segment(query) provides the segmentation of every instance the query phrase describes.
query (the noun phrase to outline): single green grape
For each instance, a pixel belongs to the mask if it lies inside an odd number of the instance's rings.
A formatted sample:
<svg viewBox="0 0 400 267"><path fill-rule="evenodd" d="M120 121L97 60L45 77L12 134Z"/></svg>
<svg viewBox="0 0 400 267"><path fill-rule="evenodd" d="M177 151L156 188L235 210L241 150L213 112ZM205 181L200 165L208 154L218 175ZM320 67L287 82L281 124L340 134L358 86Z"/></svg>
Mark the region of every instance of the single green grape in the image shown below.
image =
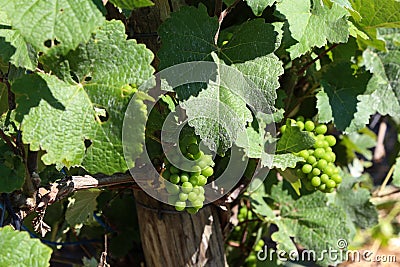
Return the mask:
<svg viewBox="0 0 400 267"><path fill-rule="evenodd" d="M320 177L316 176L314 176L311 180L311 184L315 187L316 187L320 186L321 182L321 181Z"/></svg>
<svg viewBox="0 0 400 267"><path fill-rule="evenodd" d="M319 168L313 168L312 173L314 176L317 176L321 174L321 172Z"/></svg>
<svg viewBox="0 0 400 267"><path fill-rule="evenodd" d="M311 121L306 121L304 125L306 131L310 132L314 130L315 128L315 126L313 122Z"/></svg>
<svg viewBox="0 0 400 267"><path fill-rule="evenodd" d="M186 201L188 198L188 194L186 193L181 192L180 194L179 192L179 200L182 201Z"/></svg>
<svg viewBox="0 0 400 267"><path fill-rule="evenodd" d="M169 185L167 182L166 187L166 189L169 194L173 195L177 195L180 191L179 187L178 185L169 183Z"/></svg>
<svg viewBox="0 0 400 267"><path fill-rule="evenodd" d="M195 192L190 192L188 195L188 200L191 202L193 202L197 200L198 196Z"/></svg>
<svg viewBox="0 0 400 267"><path fill-rule="evenodd" d="M165 179L169 179L171 174L169 170L167 169L165 169L162 174L162 175Z"/></svg>
<svg viewBox="0 0 400 267"><path fill-rule="evenodd" d="M199 209L203 207L203 201L202 201L198 199L194 200L196 201L191 201L192 205L197 209Z"/></svg>
<svg viewBox="0 0 400 267"><path fill-rule="evenodd" d="M327 135L326 137L325 135L325 139L328 143L330 147L331 145L331 147L335 145L336 143L336 138L332 135Z"/></svg>
<svg viewBox="0 0 400 267"><path fill-rule="evenodd" d="M322 148L317 148L316 150L315 148L314 155L316 158L322 158L325 153L325 150Z"/></svg>
<svg viewBox="0 0 400 267"><path fill-rule="evenodd" d="M177 201L175 204L175 209L178 211L183 211L186 207L186 202L184 201Z"/></svg>
<svg viewBox="0 0 400 267"><path fill-rule="evenodd" d="M169 177L171 178L169 179L171 183L176 184L178 184L180 181L180 176L177 174L173 174Z"/></svg>
<svg viewBox="0 0 400 267"><path fill-rule="evenodd" d="M181 187L182 187L182 192L185 193L190 193L193 189L193 185L189 182L184 182Z"/></svg>
<svg viewBox="0 0 400 267"><path fill-rule="evenodd" d="M207 167L201 171L201 174L205 176L205 177L209 177L213 175L214 172L212 167Z"/></svg>
<svg viewBox="0 0 400 267"><path fill-rule="evenodd" d="M196 214L197 213L199 209L198 209L194 207L189 207L185 209L187 210L186 211L191 214Z"/></svg>
<svg viewBox="0 0 400 267"><path fill-rule="evenodd" d="M169 169L170 173L172 174L176 174L180 172L180 171L177 167L173 166L172 165Z"/></svg>
<svg viewBox="0 0 400 267"><path fill-rule="evenodd" d="M342 177L338 174L333 174L331 177L332 180L336 182L334 183L340 184L342 181Z"/></svg>
<svg viewBox="0 0 400 267"><path fill-rule="evenodd" d="M306 161L311 164L313 164L317 162L317 159L313 156L312 155L308 157Z"/></svg>
<svg viewBox="0 0 400 267"><path fill-rule="evenodd" d="M285 132L287 126L286 125L282 125L284 126L281 126L280 131L282 134Z"/></svg>
<svg viewBox="0 0 400 267"><path fill-rule="evenodd" d="M325 159L321 159L319 160L317 165L320 170L324 170L324 169L328 164L328 163Z"/></svg>
<svg viewBox="0 0 400 267"><path fill-rule="evenodd" d="M306 164L302 166L302 169L303 173L307 174L311 172L313 168L312 169L312 165L308 164Z"/></svg>
<svg viewBox="0 0 400 267"><path fill-rule="evenodd" d="M182 183L187 182L189 181L189 177L188 173L184 172L180 175L180 180Z"/></svg>
<svg viewBox="0 0 400 267"><path fill-rule="evenodd" d="M198 185L198 179L199 175L195 174L196 175L192 175L189 179L189 182L194 186Z"/></svg>
<svg viewBox="0 0 400 267"><path fill-rule="evenodd" d="M301 121L299 122L304 122L305 119L304 116L300 116L302 115L299 116L296 118L297 122Z"/></svg>
<svg viewBox="0 0 400 267"><path fill-rule="evenodd" d="M300 129L301 130L305 129L303 128L305 127L303 122L301 121L297 121L296 124Z"/></svg>
<svg viewBox="0 0 400 267"><path fill-rule="evenodd" d="M326 174L322 174L320 178L322 183L325 184L329 181L329 176Z"/></svg>
<svg viewBox="0 0 400 267"><path fill-rule="evenodd" d="M319 124L321 125L316 126L315 131L317 134L325 134L327 131L327 126L323 124Z"/></svg>
<svg viewBox="0 0 400 267"><path fill-rule="evenodd" d="M335 181L331 180L328 180L326 184L327 188L335 188L336 186L336 185Z"/></svg>
<svg viewBox="0 0 400 267"><path fill-rule="evenodd" d="M299 152L299 156L305 159L306 160L309 156L309 154L307 150L303 150Z"/></svg>
<svg viewBox="0 0 400 267"><path fill-rule="evenodd" d="M197 179L197 185L202 186L204 186L207 182L207 178L205 176L201 175L199 175Z"/></svg>

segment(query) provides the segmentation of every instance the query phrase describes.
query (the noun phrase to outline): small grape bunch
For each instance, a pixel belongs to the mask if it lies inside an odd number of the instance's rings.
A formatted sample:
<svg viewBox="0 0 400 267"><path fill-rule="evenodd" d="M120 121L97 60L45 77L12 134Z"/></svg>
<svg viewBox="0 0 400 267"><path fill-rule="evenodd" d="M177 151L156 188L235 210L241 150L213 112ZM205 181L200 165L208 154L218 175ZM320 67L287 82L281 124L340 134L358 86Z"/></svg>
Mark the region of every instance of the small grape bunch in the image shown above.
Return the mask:
<svg viewBox="0 0 400 267"><path fill-rule="evenodd" d="M302 180L307 190L311 191L317 189L326 193L331 193L342 182L342 178L339 173L339 168L336 167L334 163L336 159L336 154L332 151L332 147L336 144L336 138L332 135L326 135L327 131L327 126L323 124L315 124L313 121L309 120L304 121L304 119L301 115L296 121L292 120L292 124L296 124L300 129L308 132L315 140L313 148L303 150L294 154L303 158L306 162L301 162L295 167L297 168L296 173Z"/></svg>
<svg viewBox="0 0 400 267"><path fill-rule="evenodd" d="M213 170L214 163L211 155L205 155L203 151L200 151L197 139L195 136L186 136L180 140L180 144L179 144L181 151L187 159L195 161L196 165L192 167L192 171L190 173L173 166L166 158L164 162L165 166L161 176L173 184L166 184L166 189L169 194L168 203L173 204L178 212L186 209L186 211L192 214L197 213L201 207L202 209L205 198L205 192L204 187L207 183L207 179L214 174L214 168Z"/></svg>

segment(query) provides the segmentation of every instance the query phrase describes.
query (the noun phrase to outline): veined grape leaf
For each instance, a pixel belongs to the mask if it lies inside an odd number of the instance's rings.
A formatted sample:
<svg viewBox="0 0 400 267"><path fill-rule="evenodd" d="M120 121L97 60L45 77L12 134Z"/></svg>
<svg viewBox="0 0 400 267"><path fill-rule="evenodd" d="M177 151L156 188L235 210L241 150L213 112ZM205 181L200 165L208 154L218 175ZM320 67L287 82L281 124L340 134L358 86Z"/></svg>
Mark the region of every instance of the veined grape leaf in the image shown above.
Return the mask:
<svg viewBox="0 0 400 267"><path fill-rule="evenodd" d="M295 168L297 163L303 161L304 161L304 159L291 153L287 153L283 154L275 154L273 157L273 167L275 167L280 169L283 171L287 168Z"/></svg>
<svg viewBox="0 0 400 267"><path fill-rule="evenodd" d="M266 203L265 199L264 199L267 195L265 191L265 187L263 183L262 182L258 180L257 182L256 180L251 183L258 183L258 185L256 191L251 192L250 197L251 205L253 209L252 210L259 215L266 217L266 220L270 220L275 219L276 216L273 212L272 208Z"/></svg>
<svg viewBox="0 0 400 267"><path fill-rule="evenodd" d="M131 10L143 7L153 6L154 4L152 1L148 0L110 0L110 2L114 4L116 6L122 9L126 9Z"/></svg>
<svg viewBox="0 0 400 267"><path fill-rule="evenodd" d="M256 16L261 16L263 12L268 6L272 6L276 1L277 0L246 0L246 2Z"/></svg>
<svg viewBox="0 0 400 267"><path fill-rule="evenodd" d="M15 30L11 29L11 25L4 12L0 10L0 68L4 71L2 72L7 72L8 66L8 62L10 62L16 66L31 70L35 69L37 65L37 55L31 45L26 43L20 34Z"/></svg>
<svg viewBox="0 0 400 267"><path fill-rule="evenodd" d="M96 30L104 21L104 17L93 2L89 0L68 0L46 1L41 0L37 1L23 0L18 1L8 0L0 0L0 10L4 10L11 21L12 28L18 31L27 43L30 43L39 52L47 52L49 48L54 46L64 54L70 50L75 49L80 43L84 43L88 41L92 32Z"/></svg>
<svg viewBox="0 0 400 267"><path fill-rule="evenodd" d="M191 97L180 105L186 110L189 125L195 128L196 133L208 146L211 150L216 151L222 154L230 147L237 138L238 134L245 130L246 123L252 121L251 111L247 109L245 101L231 92L230 90L217 84L209 84L208 88L199 93L198 97Z"/></svg>
<svg viewBox="0 0 400 267"><path fill-rule="evenodd" d="M342 43L347 42L349 34L347 18L349 14L347 10L334 2L331 8L325 5L321 5L321 1L317 0L312 1L313 5L311 7L311 1L307 0L299 0L294 2L292 1L284 0L276 5L278 11L284 15L288 21L290 30L293 38L299 42L288 49L288 50L292 59L296 58L304 54L314 47L321 47L327 44L327 42L336 43Z"/></svg>
<svg viewBox="0 0 400 267"><path fill-rule="evenodd" d="M5 142L1 140L0 143L0 192L11 192L21 188L24 182L25 174L25 166L21 158L16 155L11 151L9 149Z"/></svg>
<svg viewBox="0 0 400 267"><path fill-rule="evenodd" d="M318 191L308 195L303 196L295 200L288 193L282 189L282 182L277 185L273 185L270 197L276 201L280 208L280 218L277 222L278 228L289 236L294 238L295 243L299 244L309 250L315 251L316 255L321 255L323 250L338 249L337 246L338 239L343 239L347 240L349 237L349 230L346 224L346 213L339 207L333 204L329 205L326 195ZM278 247L285 249L292 247L283 234L275 233L272 238L279 242ZM336 259L329 259L328 256L317 264L324 266L333 265L339 262L332 262Z"/></svg>
<svg viewBox="0 0 400 267"><path fill-rule="evenodd" d="M362 95L358 96L359 103L357 105L357 111L354 115L354 119L346 131L349 132L355 131L365 126L369 121L370 116L377 112L383 115L389 115L396 118L400 118L400 87L399 83L400 67L400 46L398 41L400 30L398 29L392 29L380 28L378 31L378 38L384 40L387 48L387 52L377 51L376 49L370 48L364 51L363 58L365 66L373 75L368 83L366 92Z"/></svg>
<svg viewBox="0 0 400 267"><path fill-rule="evenodd" d="M160 27L159 32L162 42L162 46L158 54L160 61L160 70L180 63L194 61L212 61L212 53L214 52L228 64L244 62L262 56L268 55L277 49L277 32L272 24L265 23L263 19L257 19L246 22L239 26L235 26L231 29L225 29L220 33L229 32L229 40L219 40L217 46L214 41L218 28L218 20L214 17L209 17L205 6L200 3L199 8L191 7L183 7L177 12L171 13L171 18L165 21Z"/></svg>
<svg viewBox="0 0 400 267"><path fill-rule="evenodd" d="M356 188L353 188L357 180L350 175L351 174L346 173L343 177L343 181L337 190L335 196L335 202L338 206L343 207L348 216L354 224L363 229L372 227L378 223L378 215L377 211L375 207L370 201L371 195L369 190L360 187Z"/></svg>
<svg viewBox="0 0 400 267"><path fill-rule="evenodd" d="M332 109L329 103L329 97L324 91L322 87L319 92L316 95L317 102L316 106L318 110L318 121L322 123L327 123L331 121L333 117L332 114Z"/></svg>
<svg viewBox="0 0 400 267"><path fill-rule="evenodd" d="M384 43L377 38L377 29L382 27L389 28L396 28L400 27L400 3L395 0L350 0L351 3L355 11L359 13L362 19L356 22L356 26L357 26L371 37L371 40L361 40L364 44L375 47L381 50L384 50Z"/></svg>
<svg viewBox="0 0 400 267"><path fill-rule="evenodd" d="M6 226L0 229L0 261L2 266L19 266L23 267L34 266L50 266L50 263L49 263L52 252L51 248L45 245L38 239L30 237L28 232L22 232L14 230L11 226Z"/></svg>
<svg viewBox="0 0 400 267"><path fill-rule="evenodd" d="M71 197L69 198L69 202L68 207L65 214L65 218L68 223L73 227L78 224L82 224L86 222L89 217L93 216L93 212L97 209L97 198L101 192L100 190L96 189L89 189L91 190L78 191Z"/></svg>
<svg viewBox="0 0 400 267"><path fill-rule="evenodd" d="M68 167L78 165L82 166L89 172L111 174L117 172L125 172L127 168L123 153L121 137L122 126L125 110L134 90L129 84L138 86L151 76L154 70L150 64L153 58L152 53L141 44L137 44L134 40L125 41L125 30L122 22L112 21L106 23L92 38L88 43L60 58L58 62L49 58L45 62L53 62L50 69L67 81L61 80L53 75L42 74L27 75L13 83L12 90L16 93L18 106L17 110L18 114L17 118L21 123L24 143L29 143L32 150L42 149L48 152L41 158L45 164L63 164ZM141 154L147 113L143 100L147 98L144 93L137 92L132 109L138 111L134 114L141 122L131 130L136 138L132 138L132 159ZM69 77L71 72L79 82L79 84ZM108 162L100 165L99 162Z"/></svg>
<svg viewBox="0 0 400 267"><path fill-rule="evenodd" d="M358 102L357 97L358 96L365 92L368 81L371 76L369 73L365 72L355 75L354 76L349 62L341 62L336 64L332 64L323 70L321 79L321 83L323 90L329 98L329 105L331 109L333 121L338 129L343 131L348 127L354 118L354 113L356 113L357 103ZM329 108L326 102L326 98L323 100L323 95L319 94L319 103L318 107L324 116L322 117L320 122L329 121ZM339 80L338 77L342 77Z"/></svg>
<svg viewBox="0 0 400 267"><path fill-rule="evenodd" d="M396 187L400 187L400 157L397 157L396 159L394 172L393 173L393 182L392 180L393 185L398 186Z"/></svg>
<svg viewBox="0 0 400 267"><path fill-rule="evenodd" d="M296 125L291 125L290 121L287 121L286 125L286 129L279 140L277 144L276 152L280 153L285 152L298 152L304 149L308 149L315 143L315 139L308 134L308 132L304 132L300 130L300 128Z"/></svg>
<svg viewBox="0 0 400 267"><path fill-rule="evenodd" d="M266 56L259 57L253 60L249 60L243 63L239 63L232 65L235 67L248 78L250 79L259 90L263 92L266 101L271 107L271 111L277 97L276 89L278 89L280 85L279 82L279 78L284 72L282 64L278 57L273 54L270 54Z"/></svg>
<svg viewBox="0 0 400 267"><path fill-rule="evenodd" d="M366 158L368 160L372 160L372 155L371 148L375 147L376 145L376 136L372 136L369 134L364 134L362 131L361 133L355 132L351 132L343 137L341 144L345 146L346 148L347 157L349 160L353 159L357 157L356 152L360 154Z"/></svg>

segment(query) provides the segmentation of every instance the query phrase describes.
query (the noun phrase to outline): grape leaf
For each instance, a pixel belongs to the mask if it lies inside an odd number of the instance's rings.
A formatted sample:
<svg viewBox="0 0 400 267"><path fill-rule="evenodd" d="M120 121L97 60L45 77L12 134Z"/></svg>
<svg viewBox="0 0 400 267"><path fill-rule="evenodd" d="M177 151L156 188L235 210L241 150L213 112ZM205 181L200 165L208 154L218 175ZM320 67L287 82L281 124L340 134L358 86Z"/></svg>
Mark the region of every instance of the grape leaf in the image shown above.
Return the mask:
<svg viewBox="0 0 400 267"><path fill-rule="evenodd" d="M88 41L92 32L96 30L103 22L104 18L93 2L88 0L81 1L77 0L38 1L22 0L18 1L6 0L0 0L0 9L6 12L11 21L12 28L18 31L27 43L30 43L39 52L47 52L49 48L54 46L63 53L76 48L80 43Z"/></svg>
<svg viewBox="0 0 400 267"><path fill-rule="evenodd" d="M21 188L24 182L25 174L25 166L21 158L17 156L11 151L10 151L8 147L2 139L0 142L0 192L11 192Z"/></svg>
<svg viewBox="0 0 400 267"><path fill-rule="evenodd" d="M349 239L349 229L346 224L346 213L339 207L333 204L329 205L326 195L317 191L311 194L303 196L295 200L285 191L282 188L283 183L281 182L277 185L273 185L271 192L271 197L279 204L280 210L280 219L277 221L278 229L284 233L274 235L273 238L279 242L278 247L285 249L292 247L287 238L284 238L285 234L294 238L295 243L299 244L309 250L314 250L317 256L324 250L333 249L337 249L337 243L339 238L344 239ZM330 259L326 256L324 260L318 259L318 264L323 266L334 265L334 259Z"/></svg>
<svg viewBox="0 0 400 267"><path fill-rule="evenodd" d="M357 26L371 37L371 40L357 40L360 44L360 42L364 43L364 46L372 46L384 51L384 43L377 36L377 29L382 27L391 28L396 28L400 27L400 3L395 0L350 0L351 3L355 11L359 13L362 19L360 21L356 21L356 26Z"/></svg>
<svg viewBox="0 0 400 267"><path fill-rule="evenodd" d="M266 217L267 220L275 218L275 214L274 214L272 209L271 208L266 202L264 198L267 195L265 191L265 188L264 183L263 185L261 181L255 181L252 183L260 183L258 187L257 185L257 190L252 192L250 195L250 200L252 208L252 210L256 213L261 216Z"/></svg>
<svg viewBox="0 0 400 267"><path fill-rule="evenodd" d="M89 172L110 174L127 170L122 148L121 136L124 113L133 91L129 84L138 86L151 76L153 69L150 64L152 60L152 53L141 44L137 44L134 40L125 41L125 30L122 22L112 21L105 24L86 45L80 45L77 50L71 52L64 57L58 57L60 61L52 61L50 56L44 60L48 67L63 80L59 79L53 75L42 74L28 75L14 82L12 89L16 94L18 103L17 118L21 123L24 143L29 143L32 150L42 149L48 152L41 158L45 164L61 163L68 167L72 166L81 165ZM147 112L143 103L144 94L137 92L132 109L137 111L135 115L138 123L132 131L132 157L135 158L141 153ZM70 72L77 78L78 84L70 76ZM106 160L107 164L97 164ZM31 84L27 89L26 84Z"/></svg>
<svg viewBox="0 0 400 267"><path fill-rule="evenodd" d="M0 261L2 266L50 266L50 263L49 263L52 252L51 248L45 245L38 239L30 237L28 232L22 232L14 230L11 226L6 226L0 229Z"/></svg>
<svg viewBox="0 0 400 267"><path fill-rule="evenodd" d="M343 178L343 182L339 187L336 192L335 198L335 202L337 206L343 207L348 216L354 224L363 229L372 227L378 223L378 215L377 211L375 207L370 201L371 194L367 189L359 187L357 188L353 188L357 180L347 173Z"/></svg>
<svg viewBox="0 0 400 267"><path fill-rule="evenodd" d="M311 5L311 1L307 0L300 0L295 2L286 0L284 0L276 5L278 11L284 15L288 21L290 30L293 38L299 42L288 49L288 50L292 59L296 58L304 54L314 47L321 47L327 44L327 42L336 43L343 43L347 42L349 34L348 30L349 26L347 21L348 13L346 9L335 3L334 3L330 9L327 5L322 5L320 0L313 0Z"/></svg>
<svg viewBox="0 0 400 267"><path fill-rule="evenodd" d="M131 10L143 7L153 6L154 4L152 1L148 0L110 0L110 2L114 4L116 6L122 9L126 9Z"/></svg>
<svg viewBox="0 0 400 267"><path fill-rule="evenodd" d="M268 6L272 6L275 2L277 0L246 0L246 2L256 16L261 16L263 12Z"/></svg>
<svg viewBox="0 0 400 267"><path fill-rule="evenodd" d="M93 212L97 209L97 202L96 198L100 195L101 191L97 189L89 189L91 190L78 191L71 197L69 198L69 202L68 207L65 214L65 218L69 225L73 227L78 224L82 224L86 222L90 218L93 216Z"/></svg>
<svg viewBox="0 0 400 267"><path fill-rule="evenodd" d="M317 102L316 106L318 110L318 121L322 123L329 123L332 119L333 118L332 113L332 109L329 103L329 96L324 91L322 87L321 89L316 95Z"/></svg>
<svg viewBox="0 0 400 267"><path fill-rule="evenodd" d="M194 7L183 7L177 12L171 13L171 18L166 20L160 27L159 32L162 42L162 46L158 53L158 57L160 60L160 70L180 63L194 61L212 61L212 53L214 52L228 64L244 62L248 60L252 60L258 57L268 55L277 49L277 33L273 25L265 23L263 19L257 19L249 21L237 26L223 30L220 35L222 36L229 32L230 39L226 40L218 40L218 47L214 41L218 28L218 19L209 17L205 6L200 4L198 9Z"/></svg>
<svg viewBox="0 0 400 267"><path fill-rule="evenodd" d="M284 154L275 154L273 160L273 166L282 170L283 171L287 168L295 168L297 163L303 161L304 161L304 159L291 153L286 153Z"/></svg>
<svg viewBox="0 0 400 267"><path fill-rule="evenodd" d="M8 62L12 63L17 67L25 68L30 70L34 70L37 65L37 55L31 45L26 43L20 34L15 30L11 29L10 24L4 12L0 10L0 68L4 71L2 72L7 72L8 66Z"/></svg>
<svg viewBox="0 0 400 267"><path fill-rule="evenodd" d="M333 121L338 129L343 131L348 127L354 118L354 113L356 113L357 107L357 96L358 96L365 92L369 78L371 77L369 73L361 71L359 74L355 75L352 74L350 63L346 62L340 62L338 63L333 63L324 69L321 78L321 83L323 90L329 98L329 105L331 109ZM320 94L319 96L319 103L318 107L324 116L321 118L320 122L325 122L330 121L329 116L329 108L326 102L326 97L324 102ZM342 77L339 79L336 77Z"/></svg>
<svg viewBox="0 0 400 267"><path fill-rule="evenodd" d="M398 186L396 187L400 187L400 157L397 157L396 159L394 172L393 173L393 182L392 180L393 185Z"/></svg>
<svg viewBox="0 0 400 267"><path fill-rule="evenodd" d="M258 57L253 60L249 60L243 63L237 63L232 66L236 68L254 83L257 87L257 89L261 90L265 96L265 99L271 107L273 106L277 97L276 89L278 89L280 85L279 82L279 78L284 72L282 64L278 57L273 54L270 54L266 56Z"/></svg>
<svg viewBox="0 0 400 267"><path fill-rule="evenodd" d="M366 49L363 54L363 58L365 66L373 75L368 83L366 92L362 95L358 96L359 103L357 105L357 111L354 115L354 119L346 131L350 132L355 131L365 126L369 121L370 116L376 113L379 113L383 115L389 115L395 118L400 118L400 87L398 78L400 71L400 47L397 40L400 30L398 29L390 29L380 28L378 31L378 37L386 42L387 52L379 51L373 48Z"/></svg>
<svg viewBox="0 0 400 267"><path fill-rule="evenodd" d="M375 147L376 145L376 136L372 136L368 134L361 133L355 132L351 132L343 137L341 144L345 146L346 148L347 157L349 160L353 159L357 157L356 152L360 154L366 158L368 160L372 160L372 155L371 148Z"/></svg>
<svg viewBox="0 0 400 267"><path fill-rule="evenodd" d="M289 119L286 124L286 129L277 143L277 147L276 151L277 153L282 152L298 152L304 149L310 148L315 142L314 138L312 137L306 132L301 131L297 125L292 126Z"/></svg>

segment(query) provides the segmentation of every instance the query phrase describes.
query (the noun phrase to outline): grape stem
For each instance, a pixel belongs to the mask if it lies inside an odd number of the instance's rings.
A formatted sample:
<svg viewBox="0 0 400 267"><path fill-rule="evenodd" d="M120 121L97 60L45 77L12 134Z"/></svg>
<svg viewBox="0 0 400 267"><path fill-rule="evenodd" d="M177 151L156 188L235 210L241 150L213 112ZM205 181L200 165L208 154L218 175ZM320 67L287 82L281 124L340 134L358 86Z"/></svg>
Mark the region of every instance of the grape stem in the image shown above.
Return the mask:
<svg viewBox="0 0 400 267"><path fill-rule="evenodd" d="M299 70L297 74L298 76L302 76L307 69L323 56L334 49L340 44L337 43L335 44L334 44L329 48L321 53L315 58L311 61L307 63L304 67Z"/></svg>
<svg viewBox="0 0 400 267"><path fill-rule="evenodd" d="M233 4L228 7L219 14L219 18L218 20L219 24L218 29L215 35L214 40L215 45L217 45L219 35L221 26L224 19L229 13L241 0L236 0ZM220 4L217 2L216 5ZM222 6L222 2L221 0L221 4ZM216 10L217 8L217 6L216 6Z"/></svg>

